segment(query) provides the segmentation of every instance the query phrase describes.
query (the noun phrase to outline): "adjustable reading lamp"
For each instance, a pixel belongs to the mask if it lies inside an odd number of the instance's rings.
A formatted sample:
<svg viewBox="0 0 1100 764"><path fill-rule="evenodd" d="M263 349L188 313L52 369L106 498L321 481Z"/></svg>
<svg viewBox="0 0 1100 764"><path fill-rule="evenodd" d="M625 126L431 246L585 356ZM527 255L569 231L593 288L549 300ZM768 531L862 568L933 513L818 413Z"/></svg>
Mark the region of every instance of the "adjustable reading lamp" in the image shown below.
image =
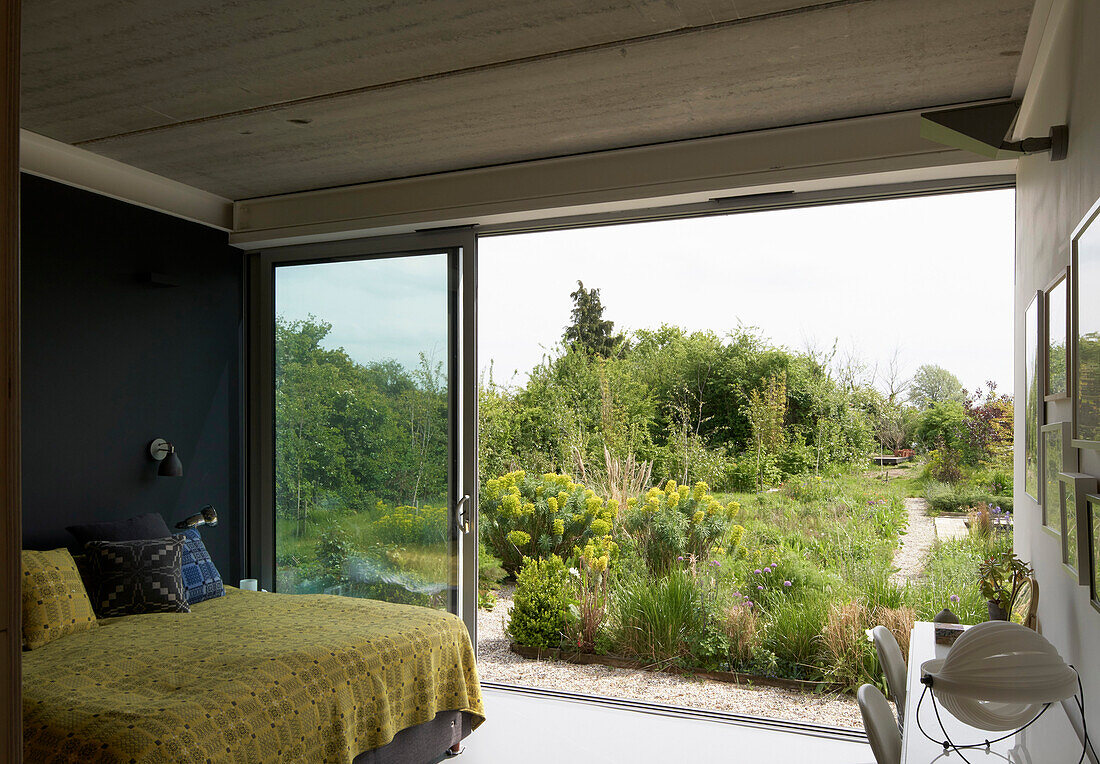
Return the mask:
<svg viewBox="0 0 1100 764"><path fill-rule="evenodd" d="M925 661L921 666L921 681L931 693L934 707L937 701L960 721L978 729L1008 733L998 740L1010 737L1036 720L1052 703L1076 696L1081 689L1077 671L1064 662L1053 645L1037 632L1018 624L1005 621L990 621L971 627L957 639L945 658ZM948 738L941 722L944 750L955 749L962 757L961 749L982 748L995 741L986 740L976 744L956 744ZM1083 710L1083 693L1077 704ZM1091 745L1086 732L1084 744Z"/></svg>

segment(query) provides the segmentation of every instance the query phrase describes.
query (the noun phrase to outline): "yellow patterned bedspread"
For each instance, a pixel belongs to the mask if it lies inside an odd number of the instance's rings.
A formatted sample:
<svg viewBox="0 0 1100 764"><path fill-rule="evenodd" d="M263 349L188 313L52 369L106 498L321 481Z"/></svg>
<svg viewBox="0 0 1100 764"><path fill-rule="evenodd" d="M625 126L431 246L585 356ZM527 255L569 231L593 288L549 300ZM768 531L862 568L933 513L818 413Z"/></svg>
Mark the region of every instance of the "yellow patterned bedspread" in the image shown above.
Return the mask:
<svg viewBox="0 0 1100 764"><path fill-rule="evenodd" d="M401 730L432 719L439 710L459 710L474 713L476 727L484 718L473 650L464 624L452 615L423 608L322 595L280 595L227 589L227 596L197 604L190 613L161 613L100 620L100 627L55 641L23 655L24 752L26 762L231 762L241 764L268 762L349 763L359 753L388 743Z"/></svg>

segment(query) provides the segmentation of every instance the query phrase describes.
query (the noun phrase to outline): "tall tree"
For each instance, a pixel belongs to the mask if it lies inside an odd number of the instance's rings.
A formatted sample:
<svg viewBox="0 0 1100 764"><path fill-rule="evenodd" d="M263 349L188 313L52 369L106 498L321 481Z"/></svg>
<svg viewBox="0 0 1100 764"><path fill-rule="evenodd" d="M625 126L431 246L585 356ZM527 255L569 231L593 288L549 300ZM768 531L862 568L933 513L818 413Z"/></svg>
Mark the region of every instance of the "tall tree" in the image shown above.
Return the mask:
<svg viewBox="0 0 1100 764"><path fill-rule="evenodd" d="M910 393L909 400L913 405L922 410L926 410L938 403L949 401L956 401L961 403L966 397L960 380L953 374L942 367L932 364L925 364L918 368L912 379L909 389Z"/></svg>
<svg viewBox="0 0 1100 764"><path fill-rule="evenodd" d="M886 366L883 376L883 388L890 406L902 403L912 381L905 377L901 361L901 345L896 345Z"/></svg>
<svg viewBox="0 0 1100 764"><path fill-rule="evenodd" d="M588 354L610 358L623 339L623 334L613 334L614 322L603 318L604 308L601 302L599 288L586 289L582 281L578 280L578 289L570 294L574 304L571 313L571 324L565 329L563 340L568 346L581 349Z"/></svg>

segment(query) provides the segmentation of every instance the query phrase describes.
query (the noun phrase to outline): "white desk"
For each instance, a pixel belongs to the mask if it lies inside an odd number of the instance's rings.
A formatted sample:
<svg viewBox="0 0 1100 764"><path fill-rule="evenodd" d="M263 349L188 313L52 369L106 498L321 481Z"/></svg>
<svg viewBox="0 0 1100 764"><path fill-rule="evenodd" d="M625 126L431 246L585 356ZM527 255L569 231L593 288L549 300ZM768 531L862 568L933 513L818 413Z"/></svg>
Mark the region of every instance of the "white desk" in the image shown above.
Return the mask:
<svg viewBox="0 0 1100 764"><path fill-rule="evenodd" d="M922 663L927 660L946 657L950 646L935 644L933 623L917 622L911 632L902 754L902 764L956 764L962 761L957 752L944 752L942 744L943 735L933 707L930 690L922 705L920 701L924 686L920 682ZM995 764L999 762L1033 762L1025 746L1018 742L1019 735L992 745L990 749L967 749L962 752L967 760L975 764ZM1005 734L979 730L962 723L939 705L939 716L952 742L963 745L975 743ZM930 741L920 730L917 719L918 705L920 705L920 721L927 733L941 742ZM1048 715L1060 709L1051 708Z"/></svg>

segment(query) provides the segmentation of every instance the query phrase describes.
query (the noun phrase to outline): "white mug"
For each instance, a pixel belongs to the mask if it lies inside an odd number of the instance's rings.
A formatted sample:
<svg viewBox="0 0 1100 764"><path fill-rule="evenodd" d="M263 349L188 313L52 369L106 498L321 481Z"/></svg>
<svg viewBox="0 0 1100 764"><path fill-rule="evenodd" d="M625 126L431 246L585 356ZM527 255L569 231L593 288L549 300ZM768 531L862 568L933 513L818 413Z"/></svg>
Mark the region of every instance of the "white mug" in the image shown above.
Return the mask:
<svg viewBox="0 0 1100 764"><path fill-rule="evenodd" d="M241 579L239 589L247 591L258 591L258 579L252 578L247 579Z"/></svg>

